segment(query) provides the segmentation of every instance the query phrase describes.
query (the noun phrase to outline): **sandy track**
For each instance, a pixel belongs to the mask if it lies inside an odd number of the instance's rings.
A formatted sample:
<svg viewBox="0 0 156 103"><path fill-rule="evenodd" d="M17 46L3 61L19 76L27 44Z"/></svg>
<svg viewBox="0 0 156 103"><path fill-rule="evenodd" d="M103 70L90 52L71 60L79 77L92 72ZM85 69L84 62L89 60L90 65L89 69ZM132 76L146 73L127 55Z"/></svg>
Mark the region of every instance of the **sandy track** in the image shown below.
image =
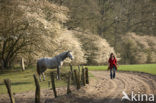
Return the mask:
<svg viewBox="0 0 156 103"><path fill-rule="evenodd" d="M89 94L92 93L98 94L100 95L94 98L99 98L101 103L121 103L121 99L123 95L122 96L122 91L124 91L128 94L132 94L131 93L133 90L135 93L150 94L155 94L156 96L156 76L152 76L148 74L142 73L124 72L117 72L117 75L115 79L110 79L109 74L109 72L93 71L90 72L96 77L95 83L91 83L89 87L88 88L95 90L94 92L92 91L90 92L87 88L86 90ZM99 84L103 83L101 84L103 85L99 85ZM98 84L98 87L95 86L97 86ZM100 87L100 91L99 89Z"/></svg>
<svg viewBox="0 0 156 103"><path fill-rule="evenodd" d="M145 93L149 94L153 94L156 95L156 76L150 75L150 74L131 72L117 72L116 78L114 79L110 79L109 72L107 71L90 71L94 76L95 77L90 80L90 84L80 89L79 91L75 90L75 88L72 88L72 94L68 95L64 95L66 94L66 87L58 88L57 89L59 97L55 99L54 98L52 91L47 89L46 90L42 90L41 95L42 93L42 102L45 103L89 103L121 103L121 99L123 95L122 96L122 91L124 91L128 94L131 94L132 90L133 91L136 93L140 92L141 93L145 94ZM17 101L16 103L25 103L29 103L34 102L34 92L28 92L26 93L16 94L15 96ZM9 101L5 101L7 100L3 98L2 100L0 97L0 103L9 103Z"/></svg>

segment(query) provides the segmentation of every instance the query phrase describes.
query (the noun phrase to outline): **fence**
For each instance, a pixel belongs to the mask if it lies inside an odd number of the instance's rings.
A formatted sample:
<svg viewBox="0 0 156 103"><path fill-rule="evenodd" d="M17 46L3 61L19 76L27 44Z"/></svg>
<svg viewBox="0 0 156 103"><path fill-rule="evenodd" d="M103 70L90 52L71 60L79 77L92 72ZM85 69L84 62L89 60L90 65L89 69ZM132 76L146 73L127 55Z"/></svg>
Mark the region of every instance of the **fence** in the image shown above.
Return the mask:
<svg viewBox="0 0 156 103"><path fill-rule="evenodd" d="M74 69L73 71L73 67L70 63L70 70L68 74L67 87L67 94L70 94L72 92L70 88L71 82L72 80L76 86L76 87L78 91L81 87L82 86L86 86L84 85L89 84L89 81L88 68L83 68L83 65L81 69L79 65L78 68L79 69ZM40 90L40 85L38 80L35 74L33 75L36 88L35 93L35 103L40 103L40 99L41 95ZM4 82L6 86L9 96L10 100L11 103L15 103L15 101L14 97L12 93L11 86L11 81L8 79L4 79ZM55 98L57 97L57 93L55 83L54 73L52 72L50 73L51 79L52 88ZM48 83L48 87L50 85L49 81Z"/></svg>

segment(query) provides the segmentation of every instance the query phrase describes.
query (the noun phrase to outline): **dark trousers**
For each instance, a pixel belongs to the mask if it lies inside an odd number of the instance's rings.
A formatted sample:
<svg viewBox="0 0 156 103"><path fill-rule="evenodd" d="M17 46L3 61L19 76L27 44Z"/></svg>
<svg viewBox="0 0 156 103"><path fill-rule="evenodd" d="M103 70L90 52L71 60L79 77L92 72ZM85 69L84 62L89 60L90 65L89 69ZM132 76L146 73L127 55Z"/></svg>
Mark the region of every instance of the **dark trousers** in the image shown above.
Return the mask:
<svg viewBox="0 0 156 103"><path fill-rule="evenodd" d="M110 69L110 77L111 79L115 78L116 73L116 69L114 65L112 69Z"/></svg>

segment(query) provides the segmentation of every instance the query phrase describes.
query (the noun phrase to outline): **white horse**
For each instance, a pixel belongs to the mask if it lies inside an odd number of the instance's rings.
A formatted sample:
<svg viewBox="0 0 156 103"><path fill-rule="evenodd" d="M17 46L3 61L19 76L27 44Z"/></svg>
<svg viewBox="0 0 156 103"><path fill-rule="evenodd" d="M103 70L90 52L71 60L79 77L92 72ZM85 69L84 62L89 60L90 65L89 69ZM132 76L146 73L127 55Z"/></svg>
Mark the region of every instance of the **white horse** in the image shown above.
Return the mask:
<svg viewBox="0 0 156 103"><path fill-rule="evenodd" d="M47 68L52 69L58 68L57 69L57 79L60 79L60 68L63 64L63 62L68 56L72 61L73 59L73 57L71 51L68 51L64 52L54 57L50 58L41 58L38 60L37 61L37 73L39 74L40 82L41 80L41 74L43 76L43 80L45 80L45 76L44 73L45 72Z"/></svg>

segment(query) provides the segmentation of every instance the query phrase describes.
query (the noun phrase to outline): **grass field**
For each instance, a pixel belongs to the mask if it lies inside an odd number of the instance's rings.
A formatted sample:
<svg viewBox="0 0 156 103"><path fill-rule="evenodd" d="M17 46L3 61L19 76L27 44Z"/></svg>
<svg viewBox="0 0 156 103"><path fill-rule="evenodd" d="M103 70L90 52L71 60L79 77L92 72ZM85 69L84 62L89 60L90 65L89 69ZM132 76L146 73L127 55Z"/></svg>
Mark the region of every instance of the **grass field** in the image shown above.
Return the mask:
<svg viewBox="0 0 156 103"><path fill-rule="evenodd" d="M8 78L9 79L11 80L11 87L13 92L15 93L19 93L21 92L33 90L34 92L35 88L35 84L34 81L33 74L36 74L36 69L34 68L30 69L24 71L18 70L14 71L10 71L7 73L1 73L0 76L0 94L4 94L7 93L6 87L5 87L4 83L4 79ZM53 70L49 70L47 71L46 72L46 81L44 81L40 82L40 85L41 89L46 88L52 88L50 87L52 86L48 87L48 81L52 80L50 79L50 75L49 73ZM66 81L64 78L61 80L56 80L56 87L58 87L66 85ZM65 71L63 71L67 69L63 69L62 72L66 72ZM62 74L63 76L63 73Z"/></svg>
<svg viewBox="0 0 156 103"><path fill-rule="evenodd" d="M156 75L156 64L139 64L135 65L119 65L118 70L121 71L136 71L148 73ZM107 70L108 66L86 66L90 69L88 70Z"/></svg>
<svg viewBox="0 0 156 103"><path fill-rule="evenodd" d="M35 86L34 82L33 75L34 74L36 73L36 69L34 68L30 68L32 69L28 69L23 72L24 71L19 70L11 71L3 73L0 73L0 94L4 94L8 92L7 91L3 81L4 81L4 79L8 78L11 80L12 84L11 87L12 85L12 90L14 93L18 93L26 91L35 90ZM118 69L118 70L125 71L136 71L148 73L156 75L156 64L143 64L141 65L120 65ZM50 81L50 77L49 75L50 71L52 71L53 70L49 70L47 71L46 72L46 81L44 81L40 82L41 89L46 88L50 88L52 87L48 87L48 81ZM86 66L90 69L88 70L107 70L107 66ZM56 87L62 86L66 86L66 79L62 78L62 80L56 80ZM70 70L69 67L63 67L61 70L61 72L63 77L68 76L65 73ZM73 68L78 68L76 67L75 67ZM92 76L92 74L89 75Z"/></svg>

